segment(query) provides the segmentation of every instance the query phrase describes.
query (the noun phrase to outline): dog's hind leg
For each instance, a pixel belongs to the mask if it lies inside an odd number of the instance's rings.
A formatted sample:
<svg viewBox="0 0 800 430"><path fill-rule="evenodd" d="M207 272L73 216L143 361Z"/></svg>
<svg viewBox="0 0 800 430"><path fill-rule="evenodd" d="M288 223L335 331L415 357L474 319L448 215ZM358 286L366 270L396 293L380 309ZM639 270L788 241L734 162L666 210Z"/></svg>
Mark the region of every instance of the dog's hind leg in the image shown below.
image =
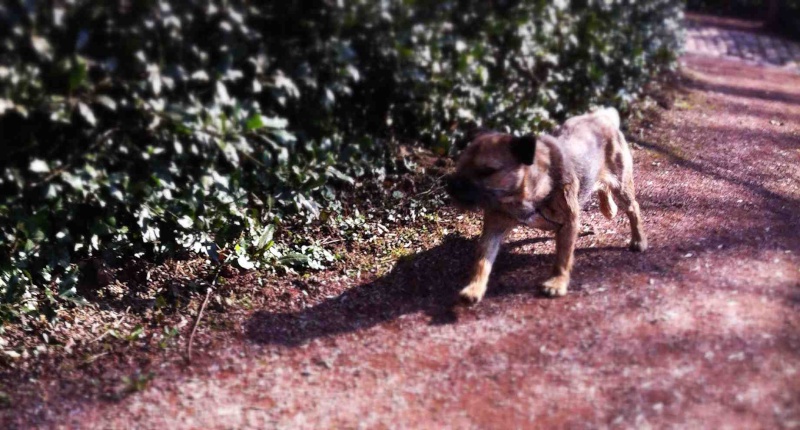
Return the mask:
<svg viewBox="0 0 800 430"><path fill-rule="evenodd" d="M646 236L643 229L643 224L639 206L635 196L635 190L633 178L633 163L630 149L620 131L619 136L622 152L618 155L622 165L619 186L613 190L616 197L628 216L630 223L632 236L629 248L634 251L645 251L648 245Z"/></svg>

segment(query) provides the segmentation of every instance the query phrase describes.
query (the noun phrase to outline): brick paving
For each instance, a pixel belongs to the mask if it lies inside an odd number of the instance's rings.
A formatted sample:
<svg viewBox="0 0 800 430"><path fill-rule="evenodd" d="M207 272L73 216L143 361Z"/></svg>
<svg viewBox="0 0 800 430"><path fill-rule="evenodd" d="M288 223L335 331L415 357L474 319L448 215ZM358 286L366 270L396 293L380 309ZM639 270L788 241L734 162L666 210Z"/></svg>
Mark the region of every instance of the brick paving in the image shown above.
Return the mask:
<svg viewBox="0 0 800 430"><path fill-rule="evenodd" d="M741 25L741 29L728 25L717 25L707 20L690 18L686 22L686 53L691 54L738 60L753 64L773 66L795 70L800 72L800 42L785 39L753 30L753 26Z"/></svg>

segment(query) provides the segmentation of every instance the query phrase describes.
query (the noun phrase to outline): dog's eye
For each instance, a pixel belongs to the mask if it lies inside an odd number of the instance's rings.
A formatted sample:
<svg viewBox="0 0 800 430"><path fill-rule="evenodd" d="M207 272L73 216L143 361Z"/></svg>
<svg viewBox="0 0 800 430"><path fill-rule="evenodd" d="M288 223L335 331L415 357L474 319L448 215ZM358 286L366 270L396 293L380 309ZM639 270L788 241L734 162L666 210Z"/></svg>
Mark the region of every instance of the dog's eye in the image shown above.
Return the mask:
<svg viewBox="0 0 800 430"><path fill-rule="evenodd" d="M480 177L487 177L497 172L497 169L496 169L489 167L483 167L476 170L476 174Z"/></svg>

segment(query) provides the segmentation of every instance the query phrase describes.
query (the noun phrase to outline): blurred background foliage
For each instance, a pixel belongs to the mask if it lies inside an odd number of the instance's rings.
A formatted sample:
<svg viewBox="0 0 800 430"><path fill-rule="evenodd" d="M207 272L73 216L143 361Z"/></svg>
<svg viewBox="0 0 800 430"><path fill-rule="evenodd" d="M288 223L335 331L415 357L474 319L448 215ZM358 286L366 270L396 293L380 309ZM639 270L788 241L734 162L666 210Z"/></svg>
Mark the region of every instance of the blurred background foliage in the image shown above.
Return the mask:
<svg viewBox="0 0 800 430"><path fill-rule="evenodd" d="M473 121L518 132L540 131L571 114L603 103L626 110L653 75L673 67L681 44L682 3L676 0L562 0L553 2L541 0L355 0L255 2L239 0L118 0L105 2L73 0L55 2L10 0L0 3L0 301L0 322L28 313L49 315L68 302L79 302L77 261L100 258L112 265L131 258L158 260L189 250L218 260L223 251L243 268L320 267L333 257L322 248L281 242L277 237L292 223L314 222L322 208L334 212L342 205L336 197L358 182L403 169L394 152L398 142L423 145L445 156L463 124Z"/></svg>

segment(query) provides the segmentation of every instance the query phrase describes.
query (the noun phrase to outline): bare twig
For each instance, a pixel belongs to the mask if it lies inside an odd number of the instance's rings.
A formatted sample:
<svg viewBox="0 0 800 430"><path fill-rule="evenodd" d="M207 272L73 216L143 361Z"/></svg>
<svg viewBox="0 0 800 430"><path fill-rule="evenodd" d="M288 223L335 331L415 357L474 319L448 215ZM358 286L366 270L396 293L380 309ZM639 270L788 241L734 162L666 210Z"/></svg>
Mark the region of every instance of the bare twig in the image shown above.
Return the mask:
<svg viewBox="0 0 800 430"><path fill-rule="evenodd" d="M429 189L423 192L416 195L415 197L419 198L420 197L426 195L444 188L441 182L444 177L448 175L444 174L435 178L434 183Z"/></svg>
<svg viewBox="0 0 800 430"><path fill-rule="evenodd" d="M206 295L202 304L199 310L192 329L188 342L186 354L186 361L191 362L193 342L198 326L210 297L219 275L222 268L224 264L220 264L217 269L214 275L211 285L207 288Z"/></svg>
<svg viewBox="0 0 800 430"><path fill-rule="evenodd" d="M187 349L187 353L186 357L188 362L191 362L193 342L198 326L203 314L204 310L211 295L213 288L209 287L206 292L205 298L200 308L196 319L195 320L188 342Z"/></svg>

